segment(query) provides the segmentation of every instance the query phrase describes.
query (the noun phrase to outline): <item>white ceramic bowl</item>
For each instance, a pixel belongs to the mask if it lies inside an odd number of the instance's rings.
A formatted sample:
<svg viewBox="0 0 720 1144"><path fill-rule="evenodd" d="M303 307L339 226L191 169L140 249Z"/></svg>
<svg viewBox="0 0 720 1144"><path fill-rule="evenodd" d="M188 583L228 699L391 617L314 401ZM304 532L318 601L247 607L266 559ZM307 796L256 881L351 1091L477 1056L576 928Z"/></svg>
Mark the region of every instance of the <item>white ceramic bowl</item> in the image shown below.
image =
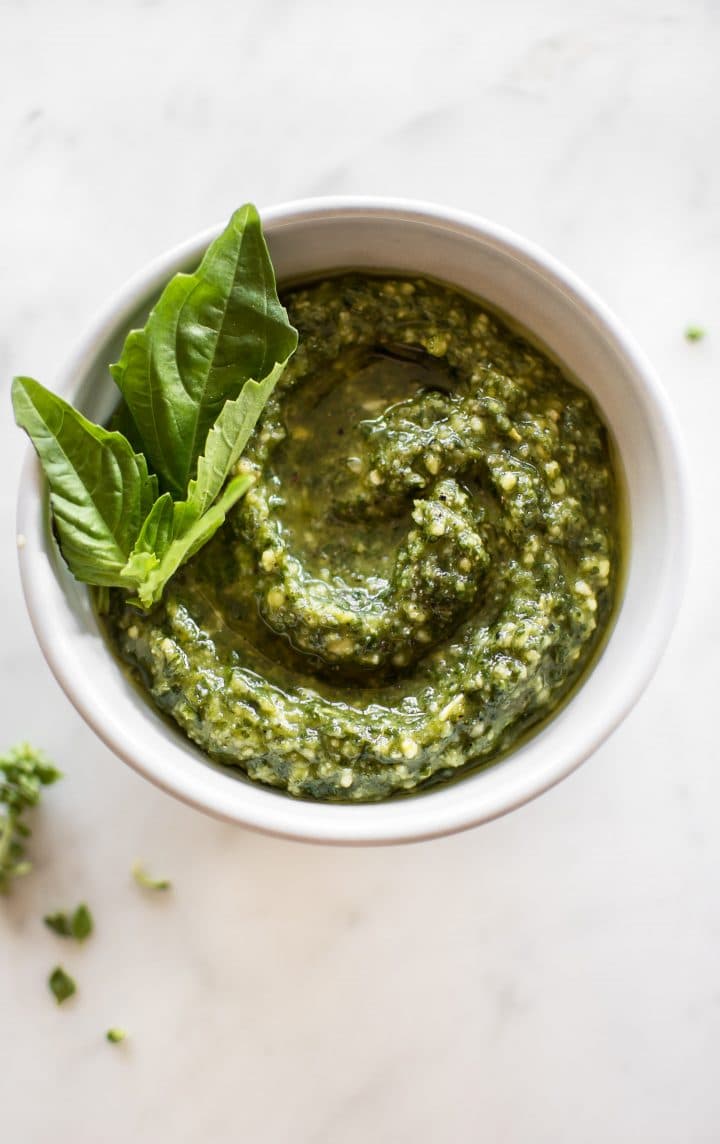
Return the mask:
<svg viewBox="0 0 720 1144"><path fill-rule="evenodd" d="M31 455L23 473L17 527L27 540L19 555L23 585L32 622L46 658L72 702L105 743L126 762L170 793L221 818L288 837L334 843L372 843L417 840L464 829L507 812L546 790L585 760L628 713L647 684L667 642L683 590L688 546L683 472L677 435L668 402L649 364L606 307L569 272L537 247L487 220L432 205L384 199L342 198L297 202L263 211L264 228L280 280L350 267L385 268L430 275L459 286L507 312L556 353L594 397L614 435L624 469L629 507L631 542L624 595L611 634L595 666L571 700L543 729L496 766L419 797L351 807L299 801L214 767L181 735L160 718L128 681L103 641L84 587L73 580L60 560L49 530L47 502L39 466ZM62 374L57 390L96 420L107 416L115 397L106 364L116 359L127 329L140 323L167 279L177 270L195 267L217 227L165 254L130 281L96 321Z"/></svg>

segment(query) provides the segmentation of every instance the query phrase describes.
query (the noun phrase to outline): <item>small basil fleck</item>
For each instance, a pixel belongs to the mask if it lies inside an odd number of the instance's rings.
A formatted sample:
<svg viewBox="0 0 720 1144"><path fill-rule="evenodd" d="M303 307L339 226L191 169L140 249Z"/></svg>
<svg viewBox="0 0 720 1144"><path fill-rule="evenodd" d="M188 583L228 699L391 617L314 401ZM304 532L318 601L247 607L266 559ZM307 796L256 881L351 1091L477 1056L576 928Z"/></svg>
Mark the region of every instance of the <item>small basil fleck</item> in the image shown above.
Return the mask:
<svg viewBox="0 0 720 1144"><path fill-rule="evenodd" d="M86 904L81 903L74 912L72 919L71 926L72 936L78 941L83 941L92 933L94 926L92 916Z"/></svg>
<svg viewBox="0 0 720 1144"><path fill-rule="evenodd" d="M120 1043L126 1039L127 1035L125 1030L118 1028L111 1028L106 1033L106 1040L112 1044L116 1044Z"/></svg>
<svg viewBox="0 0 720 1144"><path fill-rule="evenodd" d="M132 875L137 884L143 888L160 891L164 891L171 888L171 882L167 879L156 879L151 877L145 870L141 862L137 861L132 868Z"/></svg>
<svg viewBox="0 0 720 1144"><path fill-rule="evenodd" d="M81 903L71 916L63 911L58 911L53 914L45 916L43 920L46 926L59 936L64 937L71 937L80 942L84 941L93 931L93 921L92 916L86 904Z"/></svg>
<svg viewBox="0 0 720 1144"><path fill-rule="evenodd" d="M697 342L701 340L705 337L706 332L702 327L690 325L685 329L685 339L690 342Z"/></svg>
<svg viewBox="0 0 720 1144"><path fill-rule="evenodd" d="M45 925L56 934L62 937L68 937L72 936L71 925L67 913L60 911L53 914L46 915L43 919Z"/></svg>
<svg viewBox="0 0 720 1144"><path fill-rule="evenodd" d="M77 989L76 983L66 972L62 967L57 966L50 975L48 981L49 987L55 998L58 1005L62 1004L69 998L76 993Z"/></svg>
<svg viewBox="0 0 720 1144"><path fill-rule="evenodd" d="M21 743L0 755L0 894L9 894L14 878L29 874L32 867L25 854L25 841L31 832L23 818L25 812L35 807L40 800L42 787L53 783L63 777L42 752L25 743Z"/></svg>

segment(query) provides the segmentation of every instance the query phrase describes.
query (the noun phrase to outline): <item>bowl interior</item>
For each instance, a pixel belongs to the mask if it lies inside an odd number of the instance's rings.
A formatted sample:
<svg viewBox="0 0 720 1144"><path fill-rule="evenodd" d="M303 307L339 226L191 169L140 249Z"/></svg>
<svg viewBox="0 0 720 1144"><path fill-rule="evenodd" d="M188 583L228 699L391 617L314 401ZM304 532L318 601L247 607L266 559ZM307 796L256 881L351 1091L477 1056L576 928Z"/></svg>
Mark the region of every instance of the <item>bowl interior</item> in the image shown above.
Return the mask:
<svg viewBox="0 0 720 1144"><path fill-rule="evenodd" d="M680 596L684 560L682 482L672 419L653 373L604 307L552 259L491 224L431 208L361 202L290 205L263 213L264 226L280 280L354 267L423 273L457 285L505 312L551 350L593 396L613 434L624 472L631 537L624 594L611 635L583 684L552 720L498 765L422 796L372 805L340 806L300 802L214 767L181 735L160 718L130 683L106 647L84 589L68 573L51 541L39 467L31 459L22 484L18 526L29 542L21 552L21 572L31 617L49 664L80 712L114 751L156 783L189 802L222 817L283 835L332 842L369 842L409 840L451 832L502 814L551 786L586 758L628 711L647 682L665 644ZM214 232L202 235L154 264L129 284L84 342L59 383L62 392L94 419L106 418L117 396L106 366L117 357L127 330L141 322L165 281L174 271L194 266Z"/></svg>

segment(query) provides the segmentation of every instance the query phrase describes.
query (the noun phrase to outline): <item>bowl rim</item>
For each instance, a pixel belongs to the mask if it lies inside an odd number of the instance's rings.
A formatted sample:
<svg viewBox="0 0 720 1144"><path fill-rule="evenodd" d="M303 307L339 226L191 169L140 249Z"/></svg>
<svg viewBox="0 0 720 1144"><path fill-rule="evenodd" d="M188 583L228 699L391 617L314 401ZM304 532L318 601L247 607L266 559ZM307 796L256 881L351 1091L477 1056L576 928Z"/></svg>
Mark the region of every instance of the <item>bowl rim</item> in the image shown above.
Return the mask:
<svg viewBox="0 0 720 1144"><path fill-rule="evenodd" d="M506 257L518 260L560 289L623 357L653 414L654 429L661 442L664 491L669 523L665 555L668 568L656 607L667 622L654 624L635 654L627 688L600 720L537 771L510 784L502 797L482 799L482 793L439 813L433 810L434 791L415 798L356 805L316 803L288 798L284 792L267 790L272 803L241 808L202 786L203 766L196 782L183 781L151 753L143 756L127 748L123 735L98 713L70 652L52 635L58 619L44 589L46 571L37 557L46 551L47 544L38 507L44 488L41 469L30 444L22 470L17 511L17 532L35 540L18 549L22 588L36 638L54 675L79 713L111 751L148 779L181 800L216 817L282 837L323 843L372 844L416 841L468 829L516 809L555 785L583 763L622 722L651 680L669 640L681 601L690 560L687 462L672 406L649 360L605 303L571 271L537 244L482 216L424 201L381 196L332 196L288 201L259 211L267 233L324 219L357 217L431 224L472 240L479 238ZM100 309L58 373L55 391L66 396L73 390L95 358L98 346L132 317L140 302L161 288L172 272L196 258L222 229L222 223L203 230L154 258L125 282ZM472 776L462 781L469 793ZM231 778L237 790L247 786Z"/></svg>

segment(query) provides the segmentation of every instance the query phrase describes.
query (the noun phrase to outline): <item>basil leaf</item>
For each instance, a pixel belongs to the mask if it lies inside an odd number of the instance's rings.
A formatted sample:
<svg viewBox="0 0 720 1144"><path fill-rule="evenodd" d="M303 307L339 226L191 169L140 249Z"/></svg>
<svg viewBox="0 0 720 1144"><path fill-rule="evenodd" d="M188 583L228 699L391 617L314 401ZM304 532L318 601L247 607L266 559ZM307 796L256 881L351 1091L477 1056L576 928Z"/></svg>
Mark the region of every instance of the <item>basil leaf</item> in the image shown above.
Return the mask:
<svg viewBox="0 0 720 1144"><path fill-rule="evenodd" d="M277 364L263 381L248 380L237 398L232 401L227 401L207 436L203 455L198 458L196 479L191 481L188 488L188 502L196 506L201 513L205 512L222 488L245 447L265 405L288 362L284 361Z"/></svg>
<svg viewBox="0 0 720 1144"><path fill-rule="evenodd" d="M62 399L31 378L16 377L13 382L12 397L16 421L29 435L39 457L50 487L50 501L63 557L77 579L91 584L112 586L121 583L119 578L145 519L157 495L157 479L149 474L145 457L135 453L122 435L93 424Z"/></svg>
<svg viewBox="0 0 720 1144"><path fill-rule="evenodd" d="M107 425L109 430L121 433L128 441L135 452L144 452L143 443L126 403L121 399L108 420Z"/></svg>
<svg viewBox="0 0 720 1144"><path fill-rule="evenodd" d="M142 330L133 331L126 340L120 360L110 370L120 388L147 455L164 488L177 497L184 496L207 437L225 402L235 400L248 380L264 381L279 362L284 362L297 346L297 335L277 297L274 273L256 209L249 203L236 211L224 232L211 244L195 274L177 274L167 285Z"/></svg>
<svg viewBox="0 0 720 1144"><path fill-rule="evenodd" d="M137 599L132 601L147 610L160 600L164 586L181 565L203 546L224 522L227 511L242 497L253 482L252 476L244 474L231 480L217 501L202 516L196 507L188 502L179 502L174 505L174 537L164 552L151 567L147 567L143 577L137 577L139 565L137 552L132 554L123 574L129 581L136 577Z"/></svg>

